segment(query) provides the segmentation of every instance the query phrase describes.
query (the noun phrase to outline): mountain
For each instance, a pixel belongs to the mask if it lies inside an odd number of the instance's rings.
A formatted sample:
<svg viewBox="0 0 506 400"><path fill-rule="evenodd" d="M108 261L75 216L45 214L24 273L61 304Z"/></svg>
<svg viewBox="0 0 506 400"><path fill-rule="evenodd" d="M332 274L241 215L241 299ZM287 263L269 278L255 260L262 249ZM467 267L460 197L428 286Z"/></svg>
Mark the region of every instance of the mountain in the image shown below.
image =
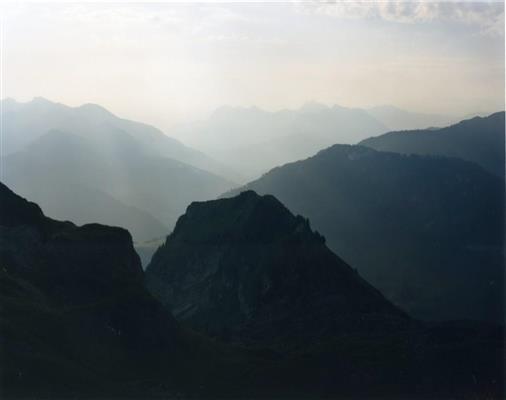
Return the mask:
<svg viewBox="0 0 506 400"><path fill-rule="evenodd" d="M101 106L94 104L87 104L77 107L70 107L59 103L55 103L41 97L37 97L26 103L19 103L12 99L6 99L2 101L3 111L3 130L2 155L8 155L19 151L50 130L56 130L84 137L89 140L94 142L96 146L115 151L111 147L121 135L127 140L135 141L141 152L149 155L170 158L181 162L219 175L234 176L233 172L204 154L184 145L180 142L166 135L155 127L141 123L120 118L116 116Z"/></svg>
<svg viewBox="0 0 506 400"><path fill-rule="evenodd" d="M313 340L301 352L291 353L260 349L247 349L211 340L182 326L145 288L145 278L128 232L123 229L94 224L79 227L70 222L60 222L45 217L38 206L20 197L0 183L0 334L2 357L0 384L3 398L62 398L85 399L121 398L305 398L309 399L325 397L359 399L381 396L387 398L502 398L504 331L490 325L456 322L428 326L418 323L410 324L411 329L378 329L390 314L393 322L410 320L355 274L334 255L327 256L339 275L365 296L361 302L357 293L336 294L340 304L346 306L348 294L358 308L352 308L348 315L337 315L336 322L343 322L348 316L378 307L377 322L372 316L361 323L377 328L354 335L342 325L339 332L324 342ZM186 238L223 240L212 233L228 234L231 240L265 242L288 235L289 240L300 240L301 246L322 250L322 237L310 231L305 219L293 217L268 196L265 204L252 216L262 224L232 223L240 214L220 212L226 223L221 230L221 219L211 217L212 225L192 223L191 231L182 230ZM302 319L297 331L287 333L292 337L325 314L317 311L313 318L301 313L300 303L281 303L278 315L299 315ZM308 282L319 283L314 288L320 291L326 280L307 269ZM289 233L294 223L302 228L299 237ZM313 288L298 286L307 300ZM190 258L203 252L199 248L196 253L182 255ZM280 242L271 242L272 251L279 247ZM269 331L280 332L275 322ZM265 225L266 219L280 225ZM329 321L330 333L337 327ZM234 231L234 226L242 226L245 230ZM234 204L221 201L226 208ZM310 325L307 330L319 334ZM318 264L317 272L326 267ZM316 298L307 304L314 306Z"/></svg>
<svg viewBox="0 0 506 400"><path fill-rule="evenodd" d="M379 106L366 109L367 113L387 127L389 131L399 130L427 129L431 127L439 127L446 126L454 122L455 118L450 116L435 114L427 114L408 111L392 106Z"/></svg>
<svg viewBox="0 0 506 400"><path fill-rule="evenodd" d="M273 196L259 196L250 190L232 198L191 204L161 248L156 252L146 270L148 286L163 303L169 305L176 318L187 323L192 328L212 336L244 343L278 348L307 345L319 340L319 336L329 336L336 334L364 332L370 330L397 330L409 324L409 318L385 299L379 292L364 281L357 273L326 247L322 236L312 231L307 220L300 216L295 217Z"/></svg>
<svg viewBox="0 0 506 400"><path fill-rule="evenodd" d="M504 260L502 255L504 232L504 182L473 163L451 158L409 155L381 152L362 146L335 145L308 159L275 168L257 180L227 194L233 196L244 190L253 190L261 194L273 194L293 212L308 216L316 229L326 237L328 246L359 271L365 279L381 290L389 299L417 317L431 319L481 319L495 321L504 321Z"/></svg>
<svg viewBox="0 0 506 400"><path fill-rule="evenodd" d="M231 166L246 177L252 179L280 164L307 157L324 148L336 143L355 143L370 136L386 132L387 128L363 110L336 106L329 107L315 102L306 104L297 110L283 110L275 112L268 112L255 107L248 108L220 107L207 120L182 126L173 132L174 136L187 138L188 142L226 164Z"/></svg>
<svg viewBox="0 0 506 400"><path fill-rule="evenodd" d="M123 226L131 231L136 241L144 241L165 235L173 226L177 218L189 202L195 199L209 199L232 187L232 183L216 175L170 158L144 152L136 139L122 131L108 132L108 145L98 144L94 139L56 130L52 130L40 136L21 150L3 157L2 164L4 182L21 194L38 202L52 217L73 220L81 223L96 222Z"/></svg>
<svg viewBox="0 0 506 400"><path fill-rule="evenodd" d="M2 366L1 375L2 397L9 398L25 397L92 398L123 395L133 388L131 383L144 380L168 379L173 373L177 359L181 358L182 339L177 323L144 288L143 273L138 257L133 248L131 237L124 229L92 224L79 227L70 222L60 222L45 217L38 206L16 195L4 185L0 183L0 258L2 266L0 273L1 295L0 319L2 344Z"/></svg>
<svg viewBox="0 0 506 400"><path fill-rule="evenodd" d="M27 398L93 399L116 398L237 398L256 394L254 389L260 382L262 368L267 362L242 350L221 346L180 326L173 317L145 288L145 279L139 258L134 250L130 234L125 229L95 224L77 226L70 222L56 221L45 216L38 205L21 198L0 182L0 333L2 364L0 371L0 388L4 399ZM256 376L248 377L253 365L260 369Z"/></svg>
<svg viewBox="0 0 506 400"><path fill-rule="evenodd" d="M153 258L146 272L148 286L154 295L171 309L180 323L235 347L245 345L268 362L249 362L248 377L255 377L256 398L469 398L500 397L502 393L504 330L493 325L468 322L451 322L428 324L412 319L389 302L342 260L326 247L324 238L310 228L308 220L292 214L273 196L260 196L249 190L231 198L191 204L178 222L174 231Z"/></svg>
<svg viewBox="0 0 506 400"><path fill-rule="evenodd" d="M459 158L477 163L490 172L504 178L505 164L505 112L498 112L485 117L475 117L444 128L395 132L390 132L380 136L364 140L359 144L383 151L389 151L407 154L416 154L439 155Z"/></svg>

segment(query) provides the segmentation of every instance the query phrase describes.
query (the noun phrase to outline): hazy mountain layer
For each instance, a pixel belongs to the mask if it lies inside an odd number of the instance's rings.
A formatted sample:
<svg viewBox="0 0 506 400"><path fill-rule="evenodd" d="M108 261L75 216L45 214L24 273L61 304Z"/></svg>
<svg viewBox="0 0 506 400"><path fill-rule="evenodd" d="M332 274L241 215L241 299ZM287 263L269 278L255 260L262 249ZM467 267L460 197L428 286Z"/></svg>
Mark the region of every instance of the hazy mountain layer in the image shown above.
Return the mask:
<svg viewBox="0 0 506 400"><path fill-rule="evenodd" d="M120 225L130 229L135 239L141 241L160 237L168 232L188 203L195 199L210 199L231 187L231 183L220 177L169 158L144 153L135 139L120 132L110 136L109 146L105 148L84 137L53 130L41 136L21 151L4 157L3 164L3 180L18 192L39 202L51 216L81 222L97 222Z"/></svg>
<svg viewBox="0 0 506 400"><path fill-rule="evenodd" d="M366 110L366 112L379 121L390 130L427 129L433 127L443 127L449 125L455 121L455 118L444 115L419 113L408 111L391 106L378 106Z"/></svg>
<svg viewBox="0 0 506 400"><path fill-rule="evenodd" d="M19 103L11 99L3 100L3 133L2 154L11 154L21 150L48 131L57 130L84 137L98 146L113 153L116 151L115 146L119 136L126 140L135 141L140 153L152 156L167 157L201 169L210 171L219 175L234 176L234 173L202 153L184 145L177 140L167 136L155 127L145 124L120 118L98 105L92 104L87 104L77 107L70 107L59 103L55 103L40 97L26 103Z"/></svg>
<svg viewBox="0 0 506 400"><path fill-rule="evenodd" d="M254 178L274 167L281 164L310 156L317 151L336 143L355 143L365 138L387 131L386 127L363 110L336 106L330 107L316 103L309 103L297 110L286 110L275 112L269 112L255 108L243 108L223 107L215 111L208 120L182 127L173 134L187 139L190 143L223 162L232 166L246 177Z"/></svg>
<svg viewBox="0 0 506 400"><path fill-rule="evenodd" d="M263 194L274 194L293 212L309 216L316 229L326 236L329 247L351 264L370 282L377 287L390 299L416 316L431 319L457 319L466 318L502 321L504 316L504 261L503 256L504 182L473 163L443 157L413 156L379 152L362 146L335 145L306 160L285 165L274 169L261 178L229 194L234 195L242 190L251 189Z"/></svg>
<svg viewBox="0 0 506 400"><path fill-rule="evenodd" d="M439 129L420 130L396 132L392 132L364 140L360 144L382 151L390 151L408 154L424 154L456 157L477 163L490 172L504 178L505 164L505 112L499 112L486 117L477 117L462 121L454 125Z"/></svg>

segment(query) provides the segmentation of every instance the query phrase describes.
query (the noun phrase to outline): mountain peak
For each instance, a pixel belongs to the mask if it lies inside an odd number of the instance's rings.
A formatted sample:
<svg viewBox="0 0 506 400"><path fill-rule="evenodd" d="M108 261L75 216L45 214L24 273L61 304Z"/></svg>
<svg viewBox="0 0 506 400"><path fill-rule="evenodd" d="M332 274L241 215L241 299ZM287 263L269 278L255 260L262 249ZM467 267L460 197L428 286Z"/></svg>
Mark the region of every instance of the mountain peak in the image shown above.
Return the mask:
<svg viewBox="0 0 506 400"><path fill-rule="evenodd" d="M319 236L311 232L308 221L301 217L292 215L287 208L273 196L269 195L261 196L251 190L247 190L234 197L202 202L193 202L187 209L186 214L179 219L174 230L173 235L187 241L198 243L207 243L224 241L235 242L249 241L254 242L267 242L274 241L289 237L295 233L308 235L321 240ZM268 225L269 229L265 229Z"/></svg>
<svg viewBox="0 0 506 400"><path fill-rule="evenodd" d="M315 101L309 101L305 103L300 107L300 111L307 112L317 112L326 111L330 108L326 105Z"/></svg>
<svg viewBox="0 0 506 400"><path fill-rule="evenodd" d="M44 218L40 207L36 204L28 201L10 190L7 186L0 182L0 226L9 226L33 224L37 224Z"/></svg>
<svg viewBox="0 0 506 400"><path fill-rule="evenodd" d="M51 101L46 98L45 98L41 96L34 96L31 102L33 103L46 104L53 104L55 103Z"/></svg>
<svg viewBox="0 0 506 400"><path fill-rule="evenodd" d="M89 116L94 117L115 117L113 116L115 115L105 108L99 105L92 103L86 103L76 108L88 114Z"/></svg>
<svg viewBox="0 0 506 400"><path fill-rule="evenodd" d="M193 203L179 220L174 231L154 256L146 271L149 286L155 296L171 307L176 316L185 321L193 328L226 340L238 341L249 345L276 348L294 348L340 332L363 331L373 326L379 330L392 328L392 322L397 328L410 321L405 314L391 304L343 261L326 247L322 237L310 229L308 220L300 216L295 216L271 195L260 196L251 190L234 197L199 203Z"/></svg>

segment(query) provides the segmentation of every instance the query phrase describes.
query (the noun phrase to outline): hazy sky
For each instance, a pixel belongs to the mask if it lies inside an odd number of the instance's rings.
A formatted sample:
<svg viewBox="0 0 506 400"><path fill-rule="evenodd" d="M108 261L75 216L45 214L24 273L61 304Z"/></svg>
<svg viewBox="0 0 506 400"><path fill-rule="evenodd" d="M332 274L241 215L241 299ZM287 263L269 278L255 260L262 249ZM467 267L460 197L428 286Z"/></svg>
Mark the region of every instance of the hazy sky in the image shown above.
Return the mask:
<svg viewBox="0 0 506 400"><path fill-rule="evenodd" d="M397 2L376 2L302 3L201 3L185 4L161 3L121 4L3 4L0 8L3 24L3 96L25 101L37 95L74 106L88 102L98 103L121 116L153 123L165 129L175 123L205 115L220 105L257 106L271 110L297 107L309 99L331 104L362 107L390 104L418 111L463 114L504 109L504 7L502 2L473 3Z"/></svg>

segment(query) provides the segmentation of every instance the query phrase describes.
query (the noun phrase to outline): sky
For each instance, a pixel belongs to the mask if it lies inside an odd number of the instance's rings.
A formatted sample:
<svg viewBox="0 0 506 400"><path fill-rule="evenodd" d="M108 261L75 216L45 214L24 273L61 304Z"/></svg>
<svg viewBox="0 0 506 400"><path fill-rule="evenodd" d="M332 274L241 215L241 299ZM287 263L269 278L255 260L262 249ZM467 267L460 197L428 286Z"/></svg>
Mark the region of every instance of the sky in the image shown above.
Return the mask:
<svg viewBox="0 0 506 400"><path fill-rule="evenodd" d="M221 105L255 106L269 110L298 107L308 101L354 107L368 107L388 104L415 111L456 115L493 112L504 108L504 4L500 2L446 2L376 1L305 2L180 3L34 3L6 2L0 5L2 28L2 96L26 102L37 96L75 106L85 103L98 103L120 116L154 124L163 129L191 120L203 118Z"/></svg>

